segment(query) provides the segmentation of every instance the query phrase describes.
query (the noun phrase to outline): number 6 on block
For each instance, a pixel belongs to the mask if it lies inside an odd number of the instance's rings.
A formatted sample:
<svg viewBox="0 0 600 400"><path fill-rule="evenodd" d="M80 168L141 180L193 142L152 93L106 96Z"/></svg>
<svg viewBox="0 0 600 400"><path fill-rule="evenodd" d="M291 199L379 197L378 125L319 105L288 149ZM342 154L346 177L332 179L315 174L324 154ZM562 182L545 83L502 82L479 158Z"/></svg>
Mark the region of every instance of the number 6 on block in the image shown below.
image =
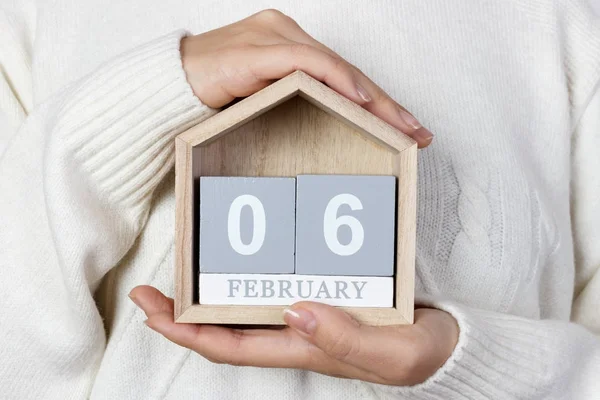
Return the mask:
<svg viewBox="0 0 600 400"><path fill-rule="evenodd" d="M294 273L295 178L206 177L200 177L200 207L199 264L201 273L272 273L281 274Z"/></svg>
<svg viewBox="0 0 600 400"><path fill-rule="evenodd" d="M354 254L360 250L364 242L364 230L360 222L354 217L349 215L337 216L339 208L343 205L348 205L352 211L363 209L362 203L359 198L351 194L345 193L336 196L330 200L326 207L323 220L323 226L325 241L329 249L334 253L341 256L349 256ZM351 229L351 238L349 243L345 245L339 242L338 235L339 228L344 225Z"/></svg>
<svg viewBox="0 0 600 400"><path fill-rule="evenodd" d="M308 275L367 276L393 276L394 269L395 215L395 190L396 182L393 176L307 175L297 176L296 200L296 274Z"/></svg>

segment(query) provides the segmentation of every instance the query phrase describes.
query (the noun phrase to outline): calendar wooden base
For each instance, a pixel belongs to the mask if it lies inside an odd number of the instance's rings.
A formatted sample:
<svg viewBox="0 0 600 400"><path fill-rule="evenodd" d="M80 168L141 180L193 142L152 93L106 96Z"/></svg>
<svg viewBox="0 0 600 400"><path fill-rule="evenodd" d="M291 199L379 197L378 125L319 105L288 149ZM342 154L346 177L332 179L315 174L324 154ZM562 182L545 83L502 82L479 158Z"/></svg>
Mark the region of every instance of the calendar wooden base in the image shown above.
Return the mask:
<svg viewBox="0 0 600 400"><path fill-rule="evenodd" d="M200 176L277 176L292 177L305 174L391 175L397 176L396 244L394 282L394 305L386 308L341 307L360 322L372 325L384 325L413 323L416 198L416 143L411 139L349 100L302 72L295 72L184 132L176 138L175 321L183 323L245 324L272 325L283 324L283 306L205 305L199 303L198 234L198 181Z"/></svg>

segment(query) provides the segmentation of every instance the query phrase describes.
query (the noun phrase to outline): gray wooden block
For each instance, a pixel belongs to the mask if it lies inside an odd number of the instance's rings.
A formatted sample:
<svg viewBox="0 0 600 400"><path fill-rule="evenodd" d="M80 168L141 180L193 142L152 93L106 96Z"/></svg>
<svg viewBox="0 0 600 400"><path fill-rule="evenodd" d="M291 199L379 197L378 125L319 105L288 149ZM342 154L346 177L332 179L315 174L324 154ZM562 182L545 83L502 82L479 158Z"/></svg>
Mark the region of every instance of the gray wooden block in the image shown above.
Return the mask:
<svg viewBox="0 0 600 400"><path fill-rule="evenodd" d="M308 175L297 176L296 229L296 273L306 275L371 276L393 276L394 264L396 185L395 177L391 176Z"/></svg>
<svg viewBox="0 0 600 400"><path fill-rule="evenodd" d="M200 223L199 246L199 264L200 272L224 273L294 273L295 178L200 177Z"/></svg>

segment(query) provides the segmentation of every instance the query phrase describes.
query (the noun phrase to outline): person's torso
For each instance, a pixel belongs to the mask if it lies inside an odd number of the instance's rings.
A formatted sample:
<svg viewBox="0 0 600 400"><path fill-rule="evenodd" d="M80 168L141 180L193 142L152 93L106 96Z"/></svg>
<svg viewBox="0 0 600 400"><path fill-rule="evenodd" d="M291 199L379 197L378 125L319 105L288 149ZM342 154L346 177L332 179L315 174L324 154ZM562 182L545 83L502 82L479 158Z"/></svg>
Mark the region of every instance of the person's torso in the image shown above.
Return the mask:
<svg viewBox="0 0 600 400"><path fill-rule="evenodd" d="M446 297L481 308L536 318L547 317L566 319L569 315L573 284L573 268L569 213L570 104L553 2L534 6L525 1L350 1L159 1L131 0L104 2L96 0L86 2L85 7L75 0L44 1L39 10L34 53L34 92L37 103L92 70L109 58L143 42L182 27L196 34L239 20L262 9L276 7L298 21L306 31L357 66L410 111L436 135L431 147L419 152L417 264L417 293ZM125 296L136 284L152 284L172 295L174 212L173 174L169 175L157 192L147 225L135 246L116 270L110 273L99 291L100 306L106 318L109 341L92 396L96 398L119 398L143 390L147 398L203 398L214 392L213 398L369 398L369 391L361 384L298 371L268 370L214 365L170 343L142 326L142 315Z"/></svg>

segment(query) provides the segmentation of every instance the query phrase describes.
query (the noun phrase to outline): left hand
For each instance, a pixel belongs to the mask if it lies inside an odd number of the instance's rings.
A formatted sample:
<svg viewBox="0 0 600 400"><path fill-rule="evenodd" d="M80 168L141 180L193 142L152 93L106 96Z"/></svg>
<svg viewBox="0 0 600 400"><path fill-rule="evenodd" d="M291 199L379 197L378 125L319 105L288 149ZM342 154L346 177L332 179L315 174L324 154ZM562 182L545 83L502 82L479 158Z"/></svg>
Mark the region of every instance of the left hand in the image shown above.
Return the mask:
<svg viewBox="0 0 600 400"><path fill-rule="evenodd" d="M413 385L423 382L440 368L452 353L458 340L459 328L453 317L444 311L423 308L415 310L415 320L413 325L386 326L374 327L360 324L343 311L334 307L314 302L299 302L290 307L283 315L288 327L267 329L236 329L213 325L175 324L173 318L173 301L151 286L138 286L131 291L130 297L145 313L148 318L145 322L149 327L175 343L193 350L212 362L243 366L305 369L332 376L355 379L389 385Z"/></svg>

